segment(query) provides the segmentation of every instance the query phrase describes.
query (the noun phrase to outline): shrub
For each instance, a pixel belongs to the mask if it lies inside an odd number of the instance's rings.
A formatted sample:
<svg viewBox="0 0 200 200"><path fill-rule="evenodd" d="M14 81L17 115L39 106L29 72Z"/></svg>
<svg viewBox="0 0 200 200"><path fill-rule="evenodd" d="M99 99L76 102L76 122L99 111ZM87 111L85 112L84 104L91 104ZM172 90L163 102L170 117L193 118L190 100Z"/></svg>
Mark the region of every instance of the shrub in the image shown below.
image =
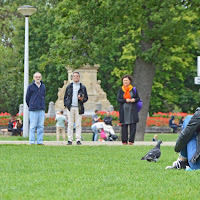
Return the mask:
<svg viewBox="0 0 200 200"><path fill-rule="evenodd" d="M10 118L11 114L10 116L10 113L4 112L6 113L1 112L0 115L0 119L5 118L3 119L8 118Z"/></svg>
<svg viewBox="0 0 200 200"><path fill-rule="evenodd" d="M119 112L117 111L112 111L110 114L110 115L113 119L114 120L118 120L119 118ZM99 111L99 115L102 120L107 116L107 111Z"/></svg>
<svg viewBox="0 0 200 200"><path fill-rule="evenodd" d="M181 117L185 117L190 114L186 113L173 113L171 112L167 113L157 112L159 113L155 113L154 112L153 117L160 117L167 118L171 118L171 116L174 116L178 118L179 120Z"/></svg>
<svg viewBox="0 0 200 200"><path fill-rule="evenodd" d="M153 113L155 114L151 117L148 117L147 120L146 126L168 126L171 116L174 115L176 119L175 118L175 123L178 124L179 120L182 116L185 117L189 114L185 113L165 113L159 112L157 113ZM0 126L6 126L8 125L8 121L11 116L9 113L5 112L6 113L0 113ZM114 111L110 113L113 119L112 123L114 127L115 126L121 125L119 123L119 112L117 111ZM87 117L83 116L82 121L82 126L91 126L92 124L92 117ZM56 124L55 118L45 118L44 126L55 126ZM106 111L99 111L99 114L101 118L100 121L104 121L103 120L106 115ZM23 121L23 116L18 116L17 114L16 118L20 117Z"/></svg>

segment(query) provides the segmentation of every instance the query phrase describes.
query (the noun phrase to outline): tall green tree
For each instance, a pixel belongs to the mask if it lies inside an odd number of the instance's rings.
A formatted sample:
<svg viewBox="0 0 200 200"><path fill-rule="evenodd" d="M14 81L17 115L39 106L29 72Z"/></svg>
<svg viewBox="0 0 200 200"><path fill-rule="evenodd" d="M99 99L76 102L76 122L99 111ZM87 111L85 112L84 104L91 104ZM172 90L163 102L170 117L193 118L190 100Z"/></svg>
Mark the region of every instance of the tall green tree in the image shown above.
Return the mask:
<svg viewBox="0 0 200 200"><path fill-rule="evenodd" d="M187 70L194 66L194 59L195 55L191 53L191 49L196 49L196 40L199 6L199 1L184 1L180 0L158 1L153 0L147 1L142 0L122 1L114 1L109 0L103 1L96 1L92 0L84 1L73 1L63 0L55 9L56 20L55 24L58 28L55 41L52 47L52 54L57 59L74 67L78 67L84 63L99 63L104 66L104 63L112 63L111 67L115 68L111 73L118 75L125 69L133 68L133 78L134 82L144 103L143 109L140 113L140 121L137 132L137 139L143 140L147 114L149 110L150 99L153 82L156 70L165 76L164 81L168 80L169 82L175 79L177 83L184 80L183 75L183 71ZM166 91L170 94L175 94L176 90L171 87ZM162 81L158 81L159 89L162 90L163 85ZM114 86L115 94L117 93L115 84ZM173 73L173 77L169 74ZM179 101L176 98L175 102Z"/></svg>
<svg viewBox="0 0 200 200"><path fill-rule="evenodd" d="M142 18L143 20L139 20L141 29L140 42L137 58L135 64L134 73L133 77L140 90L141 97L145 100L143 109L140 115L140 122L138 128L137 137L140 141L143 139L147 113L150 101L151 91L156 68L160 66L160 70L166 70L171 73L173 73L173 78L183 80L183 76L182 74L183 70L188 70L191 64L194 65L194 54L190 54L190 49L195 47L197 27L195 27L193 22L197 21L197 15L196 4L200 5L197 0L192 3L189 1L151 1L145 2L141 0L140 14L138 12L138 18ZM176 89L173 88L175 95Z"/></svg>
<svg viewBox="0 0 200 200"><path fill-rule="evenodd" d="M0 112L10 112L11 114L15 114L18 112L19 106L23 97L22 92L23 84L21 84L23 68L21 66L22 60L19 53L17 47L16 49L14 38L16 34L15 29L15 25L17 22L16 18L18 17L18 14L14 7L17 5L13 2L13 7L9 7L9 2L5 1L0 3L0 9L0 88L1 86L0 95Z"/></svg>

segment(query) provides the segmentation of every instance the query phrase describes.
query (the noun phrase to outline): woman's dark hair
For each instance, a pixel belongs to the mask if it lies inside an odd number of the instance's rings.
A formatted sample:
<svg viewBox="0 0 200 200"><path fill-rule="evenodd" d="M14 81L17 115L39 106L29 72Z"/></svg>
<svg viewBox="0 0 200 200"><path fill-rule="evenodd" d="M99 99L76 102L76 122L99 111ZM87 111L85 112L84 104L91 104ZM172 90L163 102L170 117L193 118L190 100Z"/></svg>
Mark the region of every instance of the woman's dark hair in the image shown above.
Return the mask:
<svg viewBox="0 0 200 200"><path fill-rule="evenodd" d="M122 82L124 78L128 78L130 81L131 83L132 81L132 77L129 75L124 75L122 78Z"/></svg>

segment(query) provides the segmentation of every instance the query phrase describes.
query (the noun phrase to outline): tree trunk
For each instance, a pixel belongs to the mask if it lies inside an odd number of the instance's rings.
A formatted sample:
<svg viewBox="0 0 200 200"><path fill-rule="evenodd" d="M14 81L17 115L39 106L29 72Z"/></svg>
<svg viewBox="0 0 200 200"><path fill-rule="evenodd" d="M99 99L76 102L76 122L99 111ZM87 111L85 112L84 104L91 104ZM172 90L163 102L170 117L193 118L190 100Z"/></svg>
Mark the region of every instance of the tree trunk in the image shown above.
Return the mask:
<svg viewBox="0 0 200 200"><path fill-rule="evenodd" d="M155 70L156 68L152 63L148 63L146 62L142 59L138 57L136 60L134 69L133 74L133 85L137 88L140 98L143 102L143 107L139 113L139 122L137 125L136 137L135 140L138 141L143 141L144 139L145 130L149 107L150 102L150 98L152 89L153 79L155 74Z"/></svg>
<svg viewBox="0 0 200 200"><path fill-rule="evenodd" d="M133 83L137 88L140 97L143 102L143 107L140 112L139 115L139 122L137 125L135 141L144 141L144 137L146 125L146 121L147 119L150 101L151 94L153 81L156 67L155 66L152 62L145 62L144 59L138 56L135 62L135 66L133 72ZM140 45L141 51L147 53L148 50L152 48L153 40L149 39L150 40L145 39L145 32L142 28L141 32L142 40L140 41ZM148 22L148 27L150 31L153 28L154 24L150 19Z"/></svg>

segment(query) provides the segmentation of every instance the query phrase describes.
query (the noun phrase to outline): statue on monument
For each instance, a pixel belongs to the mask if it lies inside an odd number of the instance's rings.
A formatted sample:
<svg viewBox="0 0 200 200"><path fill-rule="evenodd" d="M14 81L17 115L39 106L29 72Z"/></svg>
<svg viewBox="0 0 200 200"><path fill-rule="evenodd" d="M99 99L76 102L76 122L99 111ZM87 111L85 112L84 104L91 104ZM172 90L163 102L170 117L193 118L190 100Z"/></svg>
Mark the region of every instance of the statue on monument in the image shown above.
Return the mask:
<svg viewBox="0 0 200 200"><path fill-rule="evenodd" d="M95 101L97 102L101 100L107 99L107 95L106 94L101 87L101 80L98 80L96 86L95 84L96 93L96 97Z"/></svg>

